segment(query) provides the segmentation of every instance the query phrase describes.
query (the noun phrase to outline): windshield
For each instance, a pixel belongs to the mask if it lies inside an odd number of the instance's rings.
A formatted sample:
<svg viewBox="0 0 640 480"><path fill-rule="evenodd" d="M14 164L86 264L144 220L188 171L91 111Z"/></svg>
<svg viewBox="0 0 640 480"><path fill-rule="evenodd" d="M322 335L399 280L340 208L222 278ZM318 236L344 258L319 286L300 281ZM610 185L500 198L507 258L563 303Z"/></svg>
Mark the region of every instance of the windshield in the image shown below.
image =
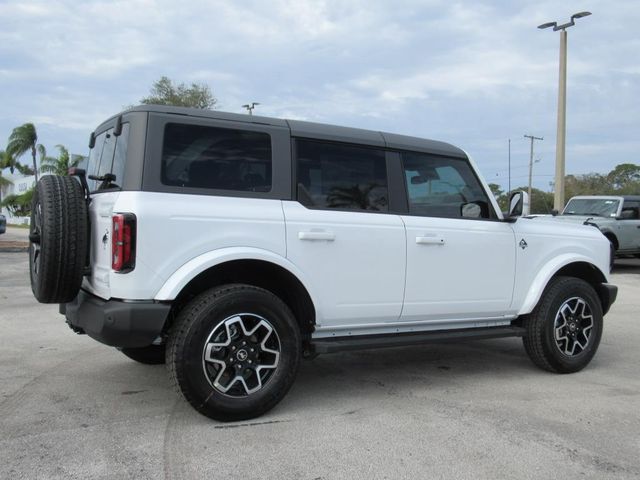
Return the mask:
<svg viewBox="0 0 640 480"><path fill-rule="evenodd" d="M581 199L571 199L563 211L563 215L583 215L609 217L616 217L619 205L619 200L613 199L593 199L583 198Z"/></svg>

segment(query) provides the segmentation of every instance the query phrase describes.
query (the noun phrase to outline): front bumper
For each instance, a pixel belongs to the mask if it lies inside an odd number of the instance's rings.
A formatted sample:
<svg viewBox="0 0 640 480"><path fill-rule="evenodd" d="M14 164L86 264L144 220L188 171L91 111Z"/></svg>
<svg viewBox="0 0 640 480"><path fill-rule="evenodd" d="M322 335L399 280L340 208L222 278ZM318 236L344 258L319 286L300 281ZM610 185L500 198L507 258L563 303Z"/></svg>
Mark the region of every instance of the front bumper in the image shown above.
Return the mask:
<svg viewBox="0 0 640 480"><path fill-rule="evenodd" d="M83 332L96 340L109 346L134 348L148 346L161 334L170 310L170 304L150 301L138 301L104 300L82 290L72 302L60 305L60 313L64 314L67 322L73 330Z"/></svg>

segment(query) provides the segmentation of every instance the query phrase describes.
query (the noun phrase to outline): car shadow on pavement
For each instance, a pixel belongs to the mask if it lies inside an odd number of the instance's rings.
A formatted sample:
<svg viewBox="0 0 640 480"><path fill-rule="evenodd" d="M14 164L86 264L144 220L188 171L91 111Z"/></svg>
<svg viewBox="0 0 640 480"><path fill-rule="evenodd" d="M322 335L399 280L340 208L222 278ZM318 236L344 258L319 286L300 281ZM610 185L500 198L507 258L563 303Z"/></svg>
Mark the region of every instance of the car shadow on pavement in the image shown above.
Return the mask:
<svg viewBox="0 0 640 480"><path fill-rule="evenodd" d="M426 391L449 391L471 385L487 383L498 376L507 381L521 379L523 375L540 372L529 360L519 339L512 338L449 344L427 344L420 346L390 348L382 350L338 353L319 356L313 360L303 362L291 393L285 400L286 404L310 405L318 401L336 406L372 402L391 397L411 397Z"/></svg>
<svg viewBox="0 0 640 480"><path fill-rule="evenodd" d="M614 264L612 271L612 273L629 274L640 274L640 259L617 259Z"/></svg>

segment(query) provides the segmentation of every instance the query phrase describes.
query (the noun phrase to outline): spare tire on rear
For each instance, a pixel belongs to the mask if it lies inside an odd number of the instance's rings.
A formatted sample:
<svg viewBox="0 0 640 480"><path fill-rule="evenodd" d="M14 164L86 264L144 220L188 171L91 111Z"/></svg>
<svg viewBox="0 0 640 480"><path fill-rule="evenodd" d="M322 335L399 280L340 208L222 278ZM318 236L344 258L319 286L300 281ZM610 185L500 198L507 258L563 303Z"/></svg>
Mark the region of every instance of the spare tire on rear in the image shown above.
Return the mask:
<svg viewBox="0 0 640 480"><path fill-rule="evenodd" d="M35 298L42 303L66 303L74 299L80 290L86 261L88 244L88 222L87 205L83 189L79 182L72 177L52 175L42 177L36 185L32 203L29 255L31 285Z"/></svg>

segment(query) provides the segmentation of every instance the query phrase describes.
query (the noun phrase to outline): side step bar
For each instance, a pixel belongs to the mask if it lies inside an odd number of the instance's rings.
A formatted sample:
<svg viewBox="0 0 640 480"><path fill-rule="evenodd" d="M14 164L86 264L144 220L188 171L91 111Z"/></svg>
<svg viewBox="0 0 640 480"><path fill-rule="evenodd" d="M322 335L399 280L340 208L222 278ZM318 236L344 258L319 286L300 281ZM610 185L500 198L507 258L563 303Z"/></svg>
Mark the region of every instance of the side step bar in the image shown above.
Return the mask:
<svg viewBox="0 0 640 480"><path fill-rule="evenodd" d="M518 326L502 326L498 327L490 327L419 332L386 334L382 335L348 336L312 339L310 344L315 354L319 354L358 350L417 345L428 343L433 343L496 338L507 337L521 337L526 333L526 329Z"/></svg>

